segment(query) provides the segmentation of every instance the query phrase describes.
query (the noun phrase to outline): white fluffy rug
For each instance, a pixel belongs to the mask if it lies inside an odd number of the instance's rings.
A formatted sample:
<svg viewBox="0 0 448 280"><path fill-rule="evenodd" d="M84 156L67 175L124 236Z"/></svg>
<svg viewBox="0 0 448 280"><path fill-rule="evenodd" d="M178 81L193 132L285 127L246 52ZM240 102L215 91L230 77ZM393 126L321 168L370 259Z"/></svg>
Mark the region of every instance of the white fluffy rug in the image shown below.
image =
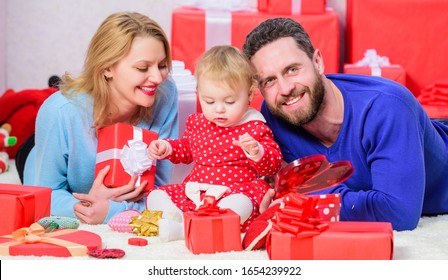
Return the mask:
<svg viewBox="0 0 448 280"><path fill-rule="evenodd" d="M242 260L267 260L268 258L266 251L248 251L210 254L195 255L186 248L183 240L166 243L162 243L158 237L146 237L150 243L146 246L142 247L128 245L128 239L136 235L129 233L121 233L113 231L106 225L81 225L79 229L90 231L96 233L101 236L104 248L118 248L123 249L126 253L124 259L131 260ZM394 232L394 250L393 259L398 260L448 260L448 214L435 217L425 217L421 219L417 228L412 231ZM11 168L7 173L0 174L0 183L5 183L20 184L13 162ZM52 259L52 257L32 257L28 256L12 257L8 257L0 256L0 260L13 259L18 259L22 260L33 259ZM90 257L74 257L74 259L87 259Z"/></svg>

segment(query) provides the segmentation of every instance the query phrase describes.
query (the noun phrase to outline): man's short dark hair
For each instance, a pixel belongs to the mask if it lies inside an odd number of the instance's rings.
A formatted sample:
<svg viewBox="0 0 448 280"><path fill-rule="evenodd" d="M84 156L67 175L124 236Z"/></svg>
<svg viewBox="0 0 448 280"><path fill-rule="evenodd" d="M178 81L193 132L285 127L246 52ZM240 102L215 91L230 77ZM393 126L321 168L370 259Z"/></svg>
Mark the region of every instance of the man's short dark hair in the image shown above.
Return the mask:
<svg viewBox="0 0 448 280"><path fill-rule="evenodd" d="M298 47L305 52L310 59L312 59L315 50L312 44L308 34L305 30L302 25L290 18L271 18L261 23L247 35L243 47L243 51L250 60L256 52L264 46L278 39L286 37L292 37L296 42Z"/></svg>

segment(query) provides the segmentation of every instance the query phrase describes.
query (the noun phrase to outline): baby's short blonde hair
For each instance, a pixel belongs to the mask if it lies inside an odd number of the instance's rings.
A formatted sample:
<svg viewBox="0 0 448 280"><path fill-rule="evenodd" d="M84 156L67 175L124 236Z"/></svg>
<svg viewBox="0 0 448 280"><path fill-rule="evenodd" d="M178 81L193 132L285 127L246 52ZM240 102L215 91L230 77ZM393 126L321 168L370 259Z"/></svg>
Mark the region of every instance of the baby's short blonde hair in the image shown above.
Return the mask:
<svg viewBox="0 0 448 280"><path fill-rule="evenodd" d="M237 90L242 86L247 86L249 94L251 92L257 87L257 82L255 78L256 71L250 62L240 49L229 45L221 45L213 47L203 54L196 65L195 74L198 84L202 78L210 79L214 81L219 81L233 90Z"/></svg>

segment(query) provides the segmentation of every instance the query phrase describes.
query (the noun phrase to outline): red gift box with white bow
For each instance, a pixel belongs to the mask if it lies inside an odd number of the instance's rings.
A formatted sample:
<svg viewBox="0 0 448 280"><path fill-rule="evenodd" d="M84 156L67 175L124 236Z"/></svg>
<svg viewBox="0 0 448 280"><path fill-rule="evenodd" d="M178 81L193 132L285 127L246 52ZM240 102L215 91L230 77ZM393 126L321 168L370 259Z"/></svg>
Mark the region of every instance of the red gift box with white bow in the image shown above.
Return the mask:
<svg viewBox="0 0 448 280"><path fill-rule="evenodd" d="M232 45L241 49L245 41L247 34L259 24L265 20L277 16L254 10L232 8L216 10L212 8L204 7L181 7L174 10L172 14L172 30L171 34L172 50L173 59L183 61L186 68L193 72L198 59L202 53L214 46L223 44ZM288 15L293 19L302 24L307 31L315 47L321 51L325 61L325 73L339 73L340 48L339 33L339 19L337 13L333 11L326 11L325 13L312 15Z"/></svg>
<svg viewBox="0 0 448 280"><path fill-rule="evenodd" d="M357 74L374 76L378 76L390 79L400 83L406 87L406 73L404 69L400 65L396 64L390 64L388 56L381 56L377 54L376 50L372 49L368 49L365 53L363 58L357 62L353 64L344 64L344 73L349 74Z"/></svg>
<svg viewBox="0 0 448 280"><path fill-rule="evenodd" d="M346 63L356 63L363 55L366 49L375 48L379 53L388 56L390 61L401 66L406 72L406 87L417 97L425 86L447 77L448 69L447 59L448 39L446 35L446 28L448 24L448 18L446 14L448 7L448 1L444 0L360 0L347 0L346 19Z"/></svg>
<svg viewBox="0 0 448 280"><path fill-rule="evenodd" d="M289 15L293 14L297 15L302 14L321 14L325 13L326 9L326 0L258 0L258 10L272 14L276 14Z"/></svg>
<svg viewBox="0 0 448 280"><path fill-rule="evenodd" d="M104 180L104 185L111 187L119 187L128 184L134 174L138 175L137 185L146 180L149 181L144 191L148 191L154 188L155 175L156 169L156 162L149 159L147 149L150 143L158 138L158 134L153 131L122 123L116 123L116 124L99 129L98 134L98 142L95 173L95 178L100 170L108 165L112 166L109 171Z"/></svg>

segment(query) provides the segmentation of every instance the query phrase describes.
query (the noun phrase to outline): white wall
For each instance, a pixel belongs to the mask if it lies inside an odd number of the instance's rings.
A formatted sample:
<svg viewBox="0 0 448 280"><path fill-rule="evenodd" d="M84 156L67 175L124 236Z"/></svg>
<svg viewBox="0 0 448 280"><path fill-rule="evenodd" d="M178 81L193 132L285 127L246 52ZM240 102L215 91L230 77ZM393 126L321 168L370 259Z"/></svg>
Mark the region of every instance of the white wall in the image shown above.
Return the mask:
<svg viewBox="0 0 448 280"><path fill-rule="evenodd" d="M79 72L82 67L86 49L90 39L97 28L108 15L114 12L123 10L136 11L146 14L158 22L170 38L171 20L171 12L182 0L86 0L41 0L37 1L23 0L6 0L7 35L6 46L6 59L7 79L6 86L18 90L29 88L42 88L47 86L48 78L54 74L60 75L67 71L75 73Z"/></svg>
<svg viewBox="0 0 448 280"><path fill-rule="evenodd" d="M6 35L6 0L0 0L0 96L4 91L5 88L6 90Z"/></svg>
<svg viewBox="0 0 448 280"><path fill-rule="evenodd" d="M90 39L102 21L111 13L122 10L137 11L146 14L158 22L171 38L171 13L174 8L184 3L195 0L55 0L0 0L0 95L7 88L18 90L33 88L43 88L47 86L48 78L52 75L62 75L66 70L75 74L81 70L87 47ZM345 13L345 0L327 0L328 5L333 7L336 11ZM243 0L254 6L258 0Z"/></svg>

